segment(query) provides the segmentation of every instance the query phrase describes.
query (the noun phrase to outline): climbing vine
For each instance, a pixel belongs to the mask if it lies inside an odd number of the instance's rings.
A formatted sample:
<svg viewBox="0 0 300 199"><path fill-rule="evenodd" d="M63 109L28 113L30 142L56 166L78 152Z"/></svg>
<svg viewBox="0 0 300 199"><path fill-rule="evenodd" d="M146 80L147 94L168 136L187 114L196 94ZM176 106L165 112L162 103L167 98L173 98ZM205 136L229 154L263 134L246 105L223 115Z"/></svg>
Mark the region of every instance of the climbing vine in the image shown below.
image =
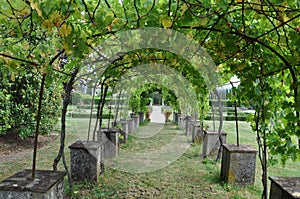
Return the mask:
<svg viewBox="0 0 300 199"><path fill-rule="evenodd" d="M128 30L147 27L157 27L179 31L196 41L205 48L215 61L219 73L225 73L236 74L242 82L238 89L244 104L251 104L256 110L255 116L249 120L258 136L264 142L262 152L268 159L262 163L266 165L269 160L274 163L279 160L283 163L288 159L299 160L300 134L300 72L300 28L299 24L300 12L300 2L295 0L253 1L240 0L218 1L205 0L201 1L188 0L176 1L150 1L146 0L100 1L73 0L69 1L47 0L43 1L31 0L23 1L4 1L0 6L0 18L3 23L0 29L0 70L1 80L0 98L1 104L0 133L5 133L16 127L23 137L28 135L21 121L30 124L35 116L31 110L35 110L34 106L28 105L32 102L36 105L36 83L41 81L41 77L46 73L44 107L52 107L46 113L55 116L55 111L64 82L68 82L75 68L83 68L79 65L93 49L118 32ZM200 93L206 88L199 76L193 69L181 59L171 53L155 49L144 49L139 52L129 53L111 63L111 71L108 83L110 87L114 88L114 82L131 68L140 64L152 62L167 65L173 67L188 79L194 89ZM45 122L45 130L55 122L43 116L41 122ZM17 99L24 90L26 98L21 100L20 104L16 104ZM12 116L20 109L24 110L16 121ZM197 99L205 101L208 95L204 93ZM65 60L66 64L60 65L61 61ZM205 112L203 106L199 113ZM60 57L64 51L65 58Z"/></svg>

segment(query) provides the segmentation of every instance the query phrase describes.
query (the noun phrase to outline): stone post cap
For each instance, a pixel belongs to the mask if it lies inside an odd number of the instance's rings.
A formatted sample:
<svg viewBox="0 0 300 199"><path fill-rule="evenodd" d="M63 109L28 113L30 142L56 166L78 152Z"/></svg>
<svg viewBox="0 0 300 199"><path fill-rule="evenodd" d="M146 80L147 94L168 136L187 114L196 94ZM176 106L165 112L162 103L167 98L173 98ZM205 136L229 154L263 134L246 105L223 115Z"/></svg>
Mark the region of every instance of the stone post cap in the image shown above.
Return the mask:
<svg viewBox="0 0 300 199"><path fill-rule="evenodd" d="M69 146L68 148L73 149L82 149L86 150L91 149L97 149L102 145L105 143L102 141L83 141L79 140Z"/></svg>
<svg viewBox="0 0 300 199"><path fill-rule="evenodd" d="M243 145L245 144L241 145L241 143L238 147L236 144L223 144L223 147L229 151L232 152L247 153L256 153L257 151L258 150L248 145Z"/></svg>
<svg viewBox="0 0 300 199"><path fill-rule="evenodd" d="M204 130L203 129L204 133L209 134L213 134L211 135L218 134L220 133L218 131ZM221 131L222 135L227 135L227 133L223 131Z"/></svg>
<svg viewBox="0 0 300 199"><path fill-rule="evenodd" d="M277 184L280 188L284 190L294 198L300 199L300 177L269 177L269 180L273 183Z"/></svg>
<svg viewBox="0 0 300 199"><path fill-rule="evenodd" d="M36 170L36 175L35 179L32 179L31 176L32 170L30 169L27 169L20 171L12 176L0 182L0 191L27 191L43 193L47 192L52 186L65 177L67 173L63 171L41 170Z"/></svg>

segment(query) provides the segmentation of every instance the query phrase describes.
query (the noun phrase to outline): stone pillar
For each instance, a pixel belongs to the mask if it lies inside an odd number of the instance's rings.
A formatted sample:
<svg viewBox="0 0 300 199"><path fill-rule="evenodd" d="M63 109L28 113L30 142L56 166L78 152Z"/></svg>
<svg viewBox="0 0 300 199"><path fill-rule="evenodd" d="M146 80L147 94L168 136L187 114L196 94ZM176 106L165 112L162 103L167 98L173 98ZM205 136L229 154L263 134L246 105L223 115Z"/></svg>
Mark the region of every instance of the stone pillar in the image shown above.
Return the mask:
<svg viewBox="0 0 300 199"><path fill-rule="evenodd" d="M198 135L198 131L200 127L200 120L197 120L193 122L192 125L192 131L191 129L192 133L192 141L195 142L195 141L195 137L197 136L199 138L196 138L197 139L199 139L200 136Z"/></svg>
<svg viewBox="0 0 300 199"><path fill-rule="evenodd" d="M300 177L269 177L269 179L271 182L270 194L269 198L272 199L300 199Z"/></svg>
<svg viewBox="0 0 300 199"><path fill-rule="evenodd" d="M191 130L191 124L193 121L191 116L186 116L186 124L185 128L187 137L190 138L192 137Z"/></svg>
<svg viewBox="0 0 300 199"><path fill-rule="evenodd" d="M244 186L249 185L253 185L255 180L256 158L256 156L257 150L249 146L245 145L241 145L238 147L235 145L223 144L222 158L221 171L220 178L228 184Z"/></svg>
<svg viewBox="0 0 300 199"><path fill-rule="evenodd" d="M144 112L139 112L139 123L142 123L144 120Z"/></svg>
<svg viewBox="0 0 300 199"><path fill-rule="evenodd" d="M178 114L175 112L173 112L173 121L172 122L176 124Z"/></svg>
<svg viewBox="0 0 300 199"><path fill-rule="evenodd" d="M178 126L180 124L180 120L181 114L179 113L178 112L176 118L175 122Z"/></svg>
<svg viewBox="0 0 300 199"><path fill-rule="evenodd" d="M132 133L134 130L134 122L132 118L130 118L126 120L128 124L128 133Z"/></svg>
<svg viewBox="0 0 300 199"><path fill-rule="evenodd" d="M118 153L119 149L119 129L115 128L109 129L105 128L100 130L102 131L100 132L98 132L98 137L103 143L104 141L104 158L111 158L115 157Z"/></svg>
<svg viewBox="0 0 300 199"><path fill-rule="evenodd" d="M209 155L214 155L218 153L218 150L220 146L219 137L219 136L218 132L214 131L210 131L206 130L204 132L203 144L202 157L205 157ZM224 145L226 142L226 138L227 134L224 132L222 132L222 141Z"/></svg>
<svg viewBox="0 0 300 199"><path fill-rule="evenodd" d="M125 120L121 120L120 122L122 127L122 131L126 132L125 133L125 139L124 137L125 142L125 144L128 138L129 128L128 129L129 126L127 121Z"/></svg>
<svg viewBox="0 0 300 199"><path fill-rule="evenodd" d="M178 117L178 125L181 130L182 128L182 121L183 117L179 116L181 117Z"/></svg>
<svg viewBox="0 0 300 199"><path fill-rule="evenodd" d="M139 126L139 116L134 116L132 117L134 121L134 128L138 128Z"/></svg>
<svg viewBox="0 0 300 199"><path fill-rule="evenodd" d="M6 179L0 182L0 199L41 199L39 198L46 199L64 199L64 177L66 176L66 172L58 171L40 170L36 170L35 177L33 181L31 177L32 170L27 169L21 171Z"/></svg>
<svg viewBox="0 0 300 199"><path fill-rule="evenodd" d="M104 172L104 164L103 160L104 156L104 146L103 142L92 142L94 141L86 142L78 141L69 146L70 151L71 167L71 176L74 181L97 181L100 174Z"/></svg>

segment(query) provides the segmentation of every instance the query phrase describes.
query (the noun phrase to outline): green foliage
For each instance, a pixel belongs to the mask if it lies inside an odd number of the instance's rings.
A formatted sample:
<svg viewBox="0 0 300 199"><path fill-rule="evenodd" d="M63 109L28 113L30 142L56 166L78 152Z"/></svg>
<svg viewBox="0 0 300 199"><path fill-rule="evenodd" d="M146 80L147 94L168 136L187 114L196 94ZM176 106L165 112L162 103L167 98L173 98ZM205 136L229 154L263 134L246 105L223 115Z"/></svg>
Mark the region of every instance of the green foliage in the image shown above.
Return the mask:
<svg viewBox="0 0 300 199"><path fill-rule="evenodd" d="M130 108L133 113L138 113L140 109L141 98L139 94L141 93L138 92L136 92L132 95L131 96L129 102L129 104Z"/></svg>
<svg viewBox="0 0 300 199"><path fill-rule="evenodd" d="M90 118L90 114L88 113L80 113L76 112L69 115L70 116L73 118ZM114 116L108 113L105 113L102 115L102 119L110 119L108 118L112 119L113 117ZM95 113L94 115L93 113L92 118L96 119L97 117Z"/></svg>
<svg viewBox="0 0 300 199"><path fill-rule="evenodd" d="M8 73L7 74L1 66L0 70L0 74L3 78L2 77L3 81L0 82L0 93L1 109L0 116L1 114L0 125L1 125L0 134L4 134L10 131L17 131L20 137L25 138L29 136L33 135L35 128L36 123L37 101L38 95L37 91L39 87L40 82L40 78L35 75L35 74L28 70L22 71L25 73L21 75L14 74L12 79L12 72ZM45 134L49 133L57 122L59 115L59 107L61 102L61 98L59 94L60 87L56 86L51 86L46 87L43 97L44 99L41 119L40 130L40 134Z"/></svg>
<svg viewBox="0 0 300 199"><path fill-rule="evenodd" d="M83 103L83 98L81 93L79 92L73 92L72 94L71 101L72 105L78 105Z"/></svg>
<svg viewBox="0 0 300 199"><path fill-rule="evenodd" d="M173 112L173 108L172 107L168 107L166 106L162 108L163 113L172 113Z"/></svg>

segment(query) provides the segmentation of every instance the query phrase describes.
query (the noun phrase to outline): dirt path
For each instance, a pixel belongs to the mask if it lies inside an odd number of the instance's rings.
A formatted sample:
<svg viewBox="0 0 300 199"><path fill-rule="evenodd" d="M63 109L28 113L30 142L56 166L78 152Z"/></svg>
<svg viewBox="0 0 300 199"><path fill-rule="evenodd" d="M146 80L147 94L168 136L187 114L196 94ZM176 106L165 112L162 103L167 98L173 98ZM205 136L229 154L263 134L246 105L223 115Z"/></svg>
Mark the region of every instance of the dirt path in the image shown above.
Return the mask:
<svg viewBox="0 0 300 199"><path fill-rule="evenodd" d="M22 139L15 133L8 133L8 134L0 136L0 165L4 163L17 161L21 158L28 154L32 153L34 140L33 138ZM52 143L57 139L57 135L40 135L39 138L38 147L41 148L46 146Z"/></svg>

